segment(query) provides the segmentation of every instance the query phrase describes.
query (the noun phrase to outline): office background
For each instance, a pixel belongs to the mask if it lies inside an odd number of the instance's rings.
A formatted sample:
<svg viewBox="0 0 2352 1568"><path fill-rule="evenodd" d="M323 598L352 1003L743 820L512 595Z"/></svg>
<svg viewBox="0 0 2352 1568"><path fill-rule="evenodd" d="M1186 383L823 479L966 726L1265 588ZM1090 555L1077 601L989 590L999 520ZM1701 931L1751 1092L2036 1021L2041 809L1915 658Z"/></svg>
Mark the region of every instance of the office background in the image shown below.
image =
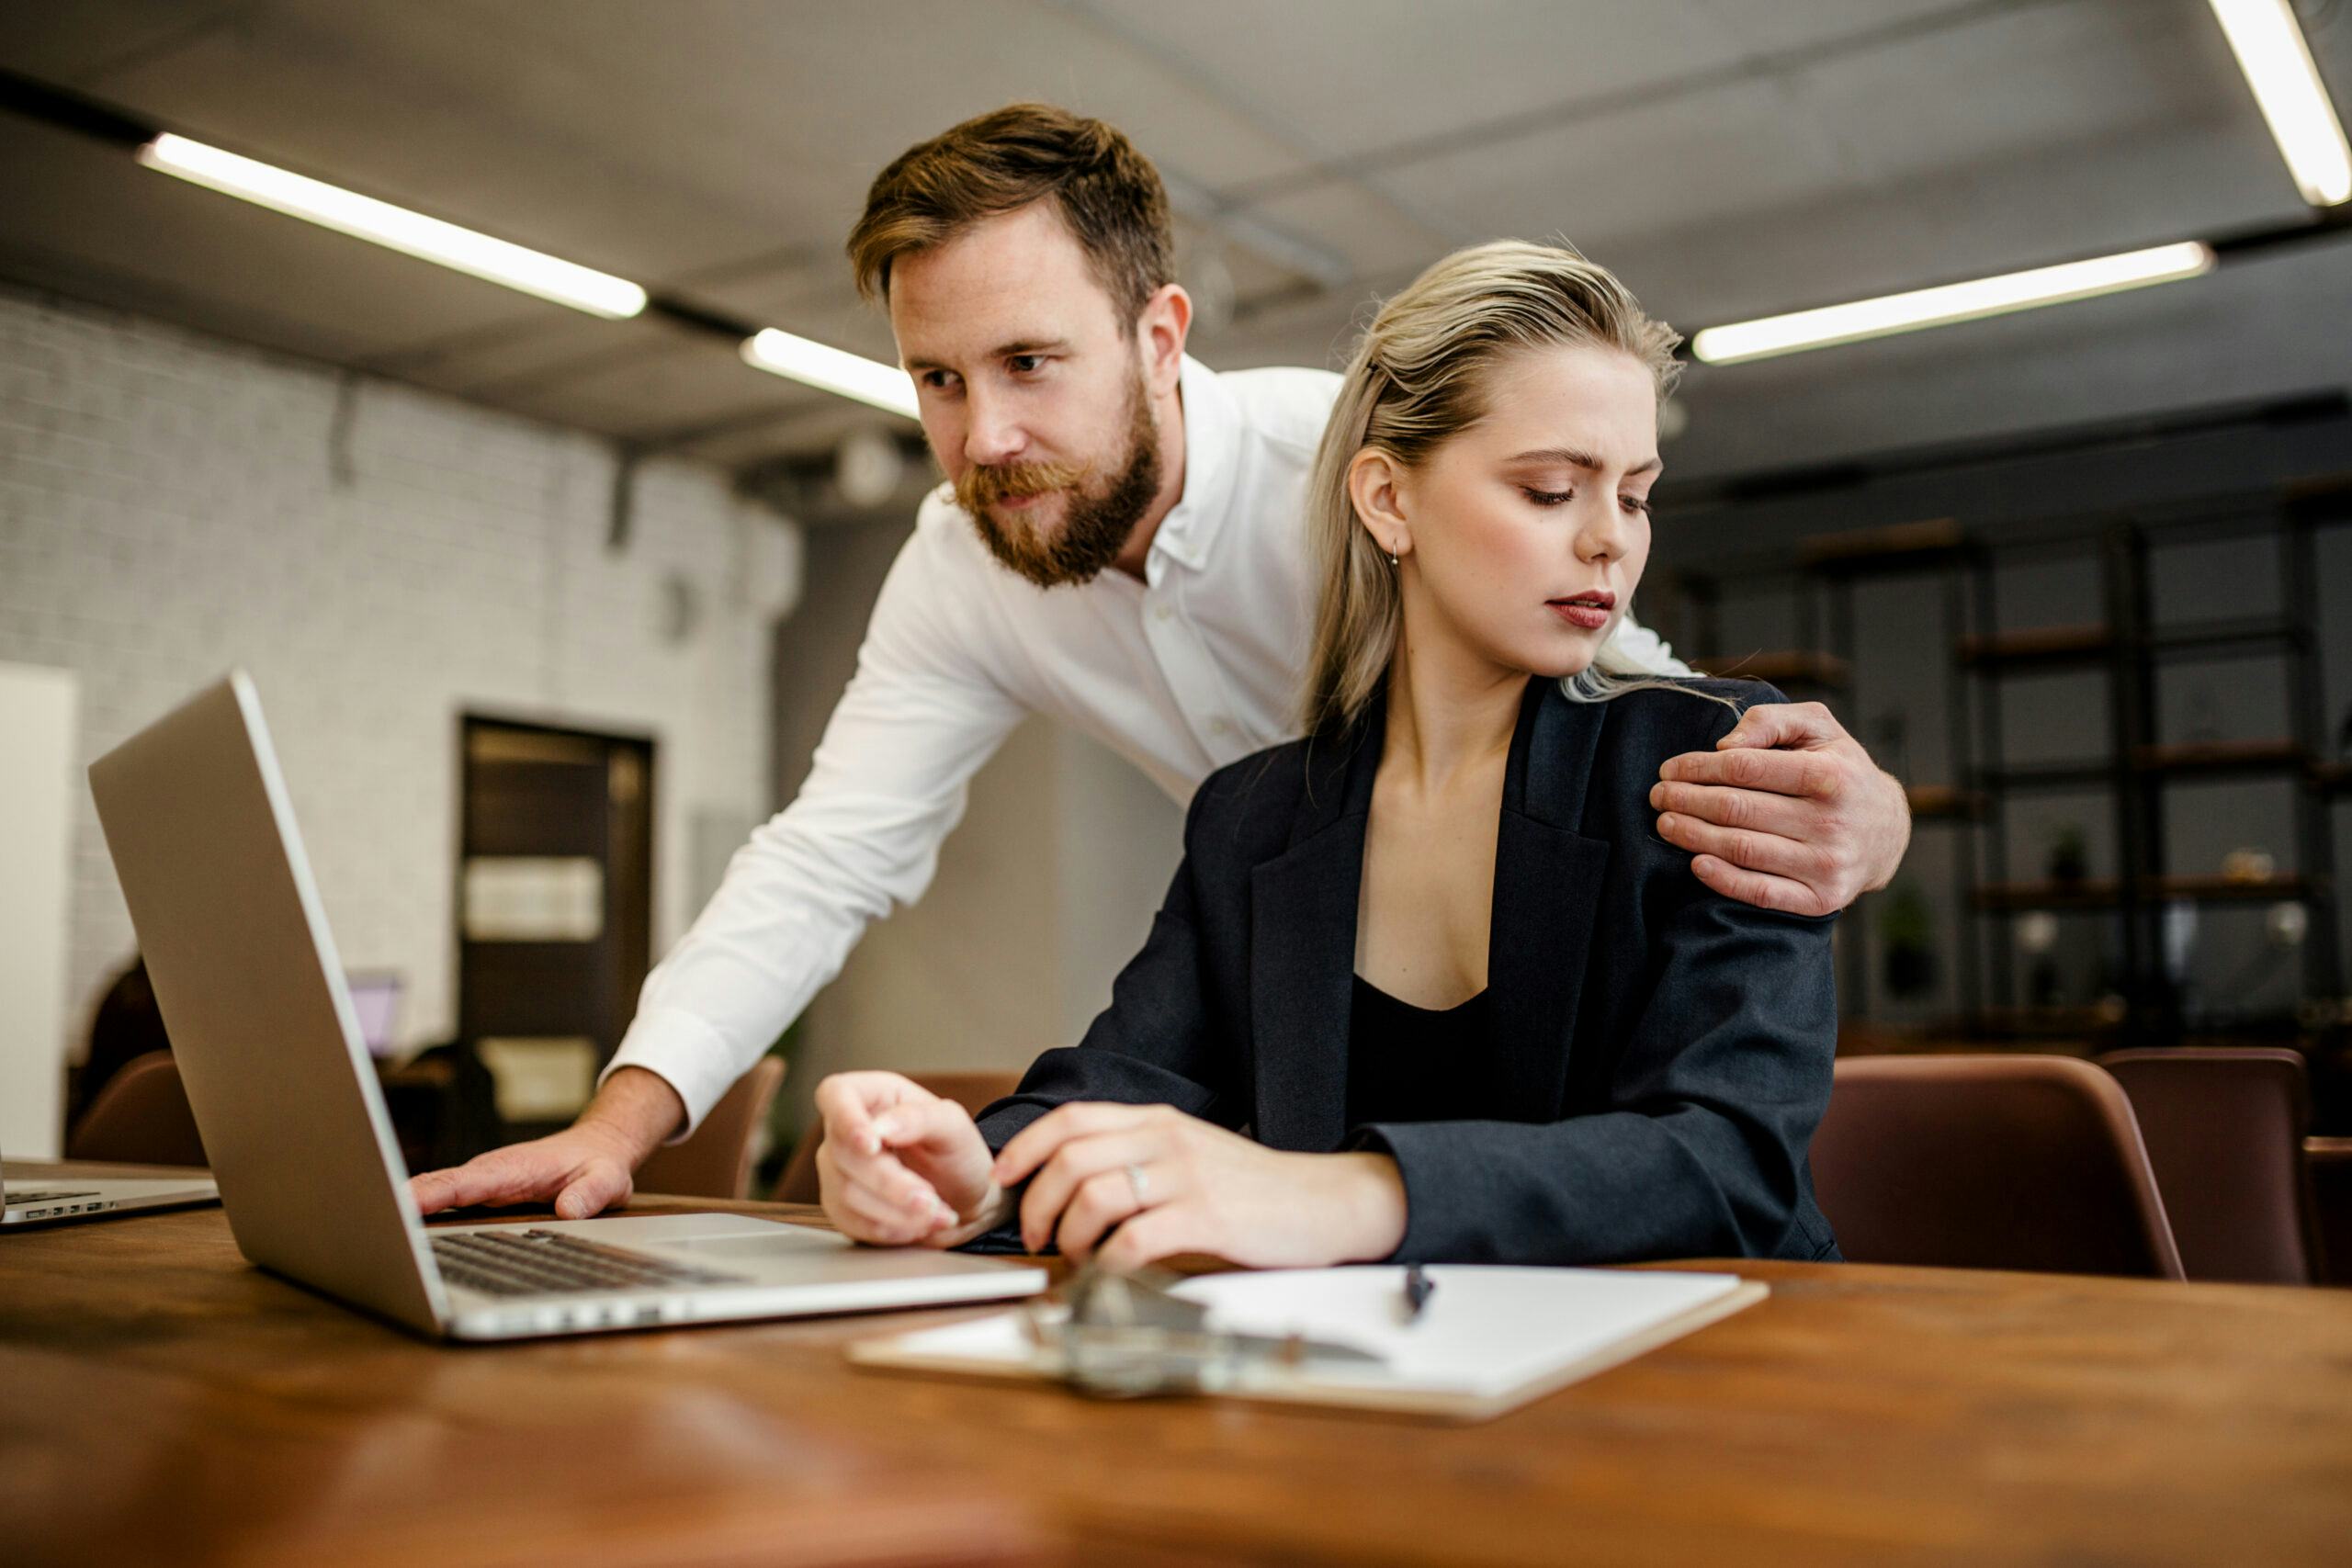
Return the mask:
<svg viewBox="0 0 2352 1568"><path fill-rule="evenodd" d="M583 895L536 853L520 881L469 873L467 718L651 748L645 941L654 957L683 931L750 827L791 796L930 469L909 423L747 366L734 332L769 326L888 360L887 325L854 299L839 246L874 171L911 142L1008 99L1038 96L1114 119L1160 164L1179 213L1182 276L1201 304L1192 351L1213 367L1338 363L1365 304L1453 246L1505 233L1572 239L1685 329L2182 240L2215 242L2221 265L2182 283L1747 365L1694 366L1671 412L1647 619L1722 667L1783 658L1906 783L1984 795L1980 713L1946 722L1974 598L1947 625L1951 583L1998 583L1997 636L2102 621L2109 558L2035 544L2163 517L2146 595L2155 624L2286 618L2300 585L2258 527L2352 465L2352 249L2342 223L2298 192L2204 0L1651 0L1574 5L1249 4L239 4L102 1L0 13L0 662L74 676L76 769L235 661L256 675L345 963L401 979L393 1055L495 1032L517 1122L560 1115L567 1076L531 1066L532 1025L460 984L473 943L620 927L610 874ZM2346 940L2311 813L2343 853L2352 817L2328 782L2352 705L2352 529L2312 535L2317 636L2164 671L2147 745L2294 744L2293 758L2189 783L2160 832L2167 872L2236 876L2251 892L2146 912L2161 954L2127 965L2117 911L2081 891L2122 872L2112 782L2025 795L1919 829L1903 883L1845 921L1850 1020L1884 1037L2098 1048L2148 1018L2179 1036L2294 1040L2340 1072L2344 961L2315 963L2310 944ZM848 1066L1006 1067L1076 1035L1141 937L1177 850L1178 810L1099 746L1033 721L983 773L925 902L874 931L793 1041L786 1125L823 1072ZM167 130L642 282L658 299L639 320L600 321L164 177L132 158L139 137ZM71 812L61 1009L10 1049L76 1059L132 937L85 790ZM2109 750L2119 655L2101 649L2021 680L1997 719L2006 767L2095 762ZM1817 570L1817 536L1952 520L1939 556L1865 581ZM2316 0L2295 8L2338 106L2352 77L2352 6ZM1987 885L2061 883L2052 908L1976 910ZM2321 742L2296 734L2295 682L2313 682Z"/></svg>

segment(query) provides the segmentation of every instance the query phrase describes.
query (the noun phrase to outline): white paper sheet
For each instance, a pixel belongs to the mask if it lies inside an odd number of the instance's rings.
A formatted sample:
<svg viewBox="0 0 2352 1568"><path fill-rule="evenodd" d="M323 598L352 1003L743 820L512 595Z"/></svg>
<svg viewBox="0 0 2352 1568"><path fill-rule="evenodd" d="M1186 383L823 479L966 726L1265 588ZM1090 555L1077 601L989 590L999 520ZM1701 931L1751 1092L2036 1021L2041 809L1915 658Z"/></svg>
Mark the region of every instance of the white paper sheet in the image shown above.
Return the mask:
<svg viewBox="0 0 2352 1568"><path fill-rule="evenodd" d="M1347 1371L1317 1366L1315 1382L1488 1398L1499 1396L1736 1291L1742 1280L1731 1274L1453 1265L1425 1270L1435 1289L1418 1319L1408 1322L1402 1310L1404 1269L1393 1267L1234 1272L1194 1278L1175 1292L1209 1306L1213 1328L1339 1340L1384 1357L1387 1366ZM1032 1364L1035 1352L1022 1333L1018 1314L1005 1314L904 1337L894 1344L902 1356L1020 1366Z"/></svg>

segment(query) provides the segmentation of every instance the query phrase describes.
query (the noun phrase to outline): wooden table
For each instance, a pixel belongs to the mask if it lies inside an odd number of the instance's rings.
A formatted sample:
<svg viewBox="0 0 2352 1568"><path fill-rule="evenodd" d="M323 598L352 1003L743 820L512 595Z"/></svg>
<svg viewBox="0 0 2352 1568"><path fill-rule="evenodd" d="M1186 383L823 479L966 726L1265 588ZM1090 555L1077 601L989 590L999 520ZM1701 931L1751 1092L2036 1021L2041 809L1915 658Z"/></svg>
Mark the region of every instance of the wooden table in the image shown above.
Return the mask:
<svg viewBox="0 0 2352 1568"><path fill-rule="evenodd" d="M217 1208L0 1235L0 1559L13 1568L56 1562L663 1564L1013 1562L1852 1563L2341 1563L2352 1557L2352 1292L1849 1266L1708 1264L1771 1281L1770 1302L1491 1424L1464 1427L1210 1400L1104 1405L1044 1388L937 1381L849 1368L844 1343L946 1316L908 1314L441 1348L337 1307L244 1264ZM717 1205L641 1200L642 1211ZM788 1219L808 1210L740 1205Z"/></svg>

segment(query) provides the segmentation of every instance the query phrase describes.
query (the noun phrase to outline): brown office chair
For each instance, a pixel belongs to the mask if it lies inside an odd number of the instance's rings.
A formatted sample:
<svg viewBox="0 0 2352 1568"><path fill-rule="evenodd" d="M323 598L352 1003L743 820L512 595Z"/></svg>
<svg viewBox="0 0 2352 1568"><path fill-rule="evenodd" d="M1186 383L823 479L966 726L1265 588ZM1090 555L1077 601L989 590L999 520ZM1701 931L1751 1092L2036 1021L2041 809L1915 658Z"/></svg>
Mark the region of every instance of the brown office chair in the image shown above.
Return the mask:
<svg viewBox="0 0 2352 1568"><path fill-rule="evenodd" d="M691 1136L680 1143L658 1149L638 1170L633 1186L636 1192L738 1200L748 1196L758 1136L786 1071L784 1059L765 1055L720 1099Z"/></svg>
<svg viewBox="0 0 2352 1568"><path fill-rule="evenodd" d="M74 1126L66 1142L68 1159L205 1168L209 1163L175 1058L168 1051L152 1051L135 1057L114 1073Z"/></svg>
<svg viewBox="0 0 2352 1568"><path fill-rule="evenodd" d="M2114 1052L2096 1059L2121 1083L2136 1114L2188 1277L2193 1280L2312 1284L2319 1247L2316 1213L2301 1144L2311 1117L2305 1066L2301 1055L2289 1049L2175 1047Z"/></svg>
<svg viewBox="0 0 2352 1568"><path fill-rule="evenodd" d="M2315 1277L2323 1283L2340 1286L2352 1285L2352 1137L2314 1135L2303 1139L2304 1164L2312 1184L2321 1244L2313 1261Z"/></svg>
<svg viewBox="0 0 2352 1568"><path fill-rule="evenodd" d="M988 1105L1014 1092L1022 1075L1017 1072L980 1072L910 1073L907 1077L939 1097L956 1101L977 1116ZM821 1122L812 1124L798 1140L792 1156L773 1194L774 1201L816 1203L821 1198L815 1155L821 1139Z"/></svg>
<svg viewBox="0 0 2352 1568"><path fill-rule="evenodd" d="M2057 1056L1951 1055L1840 1059L1828 1110L1811 1146L1816 1196L1851 1261L2183 1278L2181 1263L2130 1102L2111 1076L2084 1061Z"/></svg>

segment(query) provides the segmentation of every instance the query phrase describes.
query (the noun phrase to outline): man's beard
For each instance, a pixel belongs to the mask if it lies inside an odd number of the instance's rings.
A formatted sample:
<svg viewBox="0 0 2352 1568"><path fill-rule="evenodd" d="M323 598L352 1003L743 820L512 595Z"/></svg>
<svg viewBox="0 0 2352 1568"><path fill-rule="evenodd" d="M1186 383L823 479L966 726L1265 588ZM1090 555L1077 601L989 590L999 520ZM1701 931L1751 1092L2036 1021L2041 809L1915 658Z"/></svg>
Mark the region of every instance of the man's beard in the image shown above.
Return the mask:
<svg viewBox="0 0 2352 1568"><path fill-rule="evenodd" d="M1087 583L1115 560L1159 492L1161 472L1158 423L1139 374L1131 387L1127 457L1124 469L1101 496L1091 494L1082 487L1097 465L1021 464L973 467L955 482L956 501L972 518L986 546L1001 563L1043 588ZM1057 493L1068 497L1061 524L1051 535L1042 535L1021 513L1001 517L993 507L1003 497Z"/></svg>

